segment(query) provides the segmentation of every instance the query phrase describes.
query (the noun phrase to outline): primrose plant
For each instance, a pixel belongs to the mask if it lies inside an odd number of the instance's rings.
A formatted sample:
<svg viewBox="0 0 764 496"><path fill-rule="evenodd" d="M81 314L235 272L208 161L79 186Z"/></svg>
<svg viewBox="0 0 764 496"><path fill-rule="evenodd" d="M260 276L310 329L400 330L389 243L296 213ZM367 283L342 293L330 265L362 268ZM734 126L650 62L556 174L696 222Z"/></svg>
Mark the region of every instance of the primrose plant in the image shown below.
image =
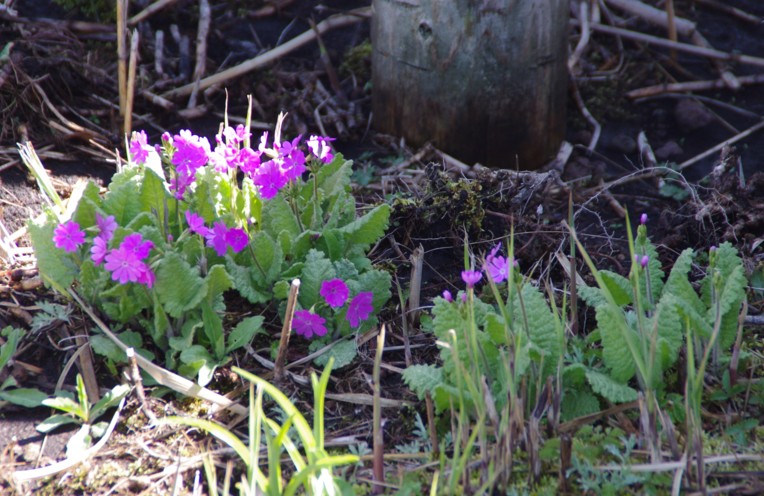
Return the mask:
<svg viewBox="0 0 764 496"><path fill-rule="evenodd" d="M72 288L133 336L136 331L150 338L163 355L167 365L206 384L217 366L229 361L231 352L250 342L256 334L263 332L263 315L247 317L230 328L224 324L226 291L233 290L261 310L269 307L283 316L290 283L296 277L302 281L292 329L304 338L318 340L314 345L371 328L376 321L375 315L390 297L390 275L374 268L366 253L386 231L390 209L383 203L358 216L350 185L352 163L331 152L331 138L311 136L302 148L301 137L283 141L281 131L285 115L280 115L272 139L266 131L254 146L246 124L234 128L223 123L212 147L207 139L185 130L161 136L161 145L151 146L144 132L132 133L127 164L113 177L104 195L93 182L85 186L69 216L52 210L30 223L30 231L43 280L64 294ZM345 346L345 359L336 365L344 365L355 355L354 345Z"/></svg>

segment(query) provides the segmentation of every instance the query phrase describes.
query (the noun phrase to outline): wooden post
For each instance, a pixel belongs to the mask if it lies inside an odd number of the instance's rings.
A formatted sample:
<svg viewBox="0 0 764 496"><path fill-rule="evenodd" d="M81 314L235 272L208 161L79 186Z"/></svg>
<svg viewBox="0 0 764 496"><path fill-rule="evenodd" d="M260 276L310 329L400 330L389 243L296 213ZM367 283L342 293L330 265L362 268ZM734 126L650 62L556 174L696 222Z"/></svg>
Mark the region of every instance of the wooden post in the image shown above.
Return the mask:
<svg viewBox="0 0 764 496"><path fill-rule="evenodd" d="M372 95L373 123L379 131L403 137L414 146L429 142L467 163L478 162L488 166L507 168L535 169L554 157L564 136L567 86L567 44L568 0L373 0L372 43L373 90Z"/></svg>

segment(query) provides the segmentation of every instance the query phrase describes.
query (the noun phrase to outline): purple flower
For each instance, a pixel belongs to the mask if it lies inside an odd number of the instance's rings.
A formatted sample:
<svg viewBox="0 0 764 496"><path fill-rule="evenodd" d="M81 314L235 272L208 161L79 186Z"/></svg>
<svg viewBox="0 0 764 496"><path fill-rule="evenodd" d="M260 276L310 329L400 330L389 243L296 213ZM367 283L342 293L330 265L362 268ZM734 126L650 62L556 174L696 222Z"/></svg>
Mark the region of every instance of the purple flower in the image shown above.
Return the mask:
<svg viewBox="0 0 764 496"><path fill-rule="evenodd" d="M324 163L329 163L332 161L333 157L332 151L329 142L335 140L333 138L311 135L309 140L307 141L307 145L313 155Z"/></svg>
<svg viewBox="0 0 764 496"><path fill-rule="evenodd" d="M208 247L212 247L219 256L224 256L227 250L228 244L226 239L226 235L228 231L228 227L222 222L218 221L213 226L206 236Z"/></svg>
<svg viewBox="0 0 764 496"><path fill-rule="evenodd" d="M97 236L94 240L93 245L90 251L91 255L91 259L94 263L97 266L101 265L106 257L108 251L107 240L100 236Z"/></svg>
<svg viewBox="0 0 764 496"><path fill-rule="evenodd" d="M482 277L482 273L478 271L472 270L466 270L461 272L461 276L464 282L467 284L468 288L471 288L480 281Z"/></svg>
<svg viewBox="0 0 764 496"><path fill-rule="evenodd" d="M231 247L234 253L238 253L246 247L249 241L247 233L243 229L239 228L231 228L225 233L225 238L227 245Z"/></svg>
<svg viewBox="0 0 764 496"><path fill-rule="evenodd" d="M287 181L295 180L301 177L301 176L306 169L305 164L305 157L303 152L297 147L302 136L299 136L291 141L287 141L283 143L279 151L279 154L282 161L282 168L283 174Z"/></svg>
<svg viewBox="0 0 764 496"><path fill-rule="evenodd" d="M112 273L112 280L118 281L122 284L129 282L137 282L142 275L147 269L145 264L143 264L133 250L126 249L122 246L118 249L111 249L105 258L105 268Z"/></svg>
<svg viewBox="0 0 764 496"><path fill-rule="evenodd" d="M210 230L205 226L204 219L199 215L189 210L185 211L185 217L190 230L195 233L201 236L205 237L209 234Z"/></svg>
<svg viewBox="0 0 764 496"><path fill-rule="evenodd" d="M448 302L450 303L453 302L453 297L450 291L448 290L444 290L442 294L442 298Z"/></svg>
<svg viewBox="0 0 764 496"><path fill-rule="evenodd" d="M640 217L640 224L645 226L648 220L648 217L646 213L642 213Z"/></svg>
<svg viewBox="0 0 764 496"><path fill-rule="evenodd" d="M309 339L315 335L320 337L326 335L327 331L324 325L325 319L318 315L306 310L295 310L292 326L295 333Z"/></svg>
<svg viewBox="0 0 764 496"><path fill-rule="evenodd" d="M352 299L347 310L346 318L353 327L357 327L361 321L366 320L369 316L373 309L372 302L373 296L373 292L361 292Z"/></svg>
<svg viewBox="0 0 764 496"><path fill-rule="evenodd" d="M273 159L262 164L255 172L252 178L255 185L259 186L259 190L261 198L268 200L272 199L278 194L279 190L286 185L287 179L278 164Z"/></svg>
<svg viewBox="0 0 764 496"><path fill-rule="evenodd" d="M84 242L85 238L85 233L80 228L79 224L73 221L68 221L61 224L54 230L54 235L53 240L56 247L67 252L75 252L78 246Z"/></svg>
<svg viewBox="0 0 764 496"><path fill-rule="evenodd" d="M139 260L145 259L149 254L150 250L154 247L154 243L149 240L144 241L140 233L132 233L124 238L120 245L120 249L125 251L134 253Z"/></svg>
<svg viewBox="0 0 764 496"><path fill-rule="evenodd" d="M100 213L96 212L96 223L99 230L98 237L102 237L106 242L110 241L112 237L114 232L118 226L115 220L114 216L101 217Z"/></svg>
<svg viewBox="0 0 764 496"><path fill-rule="evenodd" d="M329 306L336 309L344 305L348 297L349 291L347 285L340 279L336 278L331 280L322 282L320 294L325 300Z"/></svg>
<svg viewBox="0 0 764 496"><path fill-rule="evenodd" d="M509 277L509 262L505 257L496 255L501 246L498 243L486 258L484 269L492 281L497 284L501 283Z"/></svg>
<svg viewBox="0 0 764 496"><path fill-rule="evenodd" d="M152 288L154 283L156 279L156 275L147 264L141 263L140 270L141 268L141 272L138 278L138 283L143 284L149 288Z"/></svg>
<svg viewBox="0 0 764 496"><path fill-rule="evenodd" d="M148 157L149 152L153 151L155 149L147 143L147 136L144 130L132 133L132 135L129 146L129 152L133 161L139 164L145 163Z"/></svg>
<svg viewBox="0 0 764 496"><path fill-rule="evenodd" d="M647 255L643 255L640 261L640 264L643 269L647 267L649 262L649 256Z"/></svg>
<svg viewBox="0 0 764 496"><path fill-rule="evenodd" d="M172 156L171 161L176 169L176 176L171 182L171 187L174 191L177 198L182 199L186 188L194 182L197 169L204 166L208 161L211 154L209 142L206 138L201 138L193 134L188 130L181 130L179 134L174 136L173 143L176 149Z"/></svg>

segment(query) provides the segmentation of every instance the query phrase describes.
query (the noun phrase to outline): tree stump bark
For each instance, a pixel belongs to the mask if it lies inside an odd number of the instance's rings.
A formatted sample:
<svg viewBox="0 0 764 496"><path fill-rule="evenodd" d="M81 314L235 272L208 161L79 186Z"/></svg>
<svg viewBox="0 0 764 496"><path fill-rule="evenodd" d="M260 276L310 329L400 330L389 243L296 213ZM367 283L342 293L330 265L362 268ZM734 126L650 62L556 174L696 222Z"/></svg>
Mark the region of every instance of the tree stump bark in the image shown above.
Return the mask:
<svg viewBox="0 0 764 496"><path fill-rule="evenodd" d="M372 109L375 128L382 132L405 137L409 143L417 146L429 142L467 163L478 162L491 167L536 169L554 157L564 136L567 86L567 46L568 0L374 0L372 27L372 68L373 72Z"/></svg>

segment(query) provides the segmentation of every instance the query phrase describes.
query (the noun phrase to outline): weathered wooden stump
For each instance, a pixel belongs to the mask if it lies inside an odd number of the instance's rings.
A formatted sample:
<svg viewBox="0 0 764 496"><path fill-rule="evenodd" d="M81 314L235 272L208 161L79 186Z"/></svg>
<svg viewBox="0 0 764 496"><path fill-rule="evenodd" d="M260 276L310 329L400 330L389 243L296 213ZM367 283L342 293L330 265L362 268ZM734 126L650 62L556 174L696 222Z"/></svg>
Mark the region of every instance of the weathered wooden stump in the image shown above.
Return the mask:
<svg viewBox="0 0 764 496"><path fill-rule="evenodd" d="M468 163L477 162L494 167L536 169L554 156L564 136L567 83L567 44L568 0L374 0L372 25L373 119L376 130L405 137L408 143L415 145L431 142L441 149Z"/></svg>

